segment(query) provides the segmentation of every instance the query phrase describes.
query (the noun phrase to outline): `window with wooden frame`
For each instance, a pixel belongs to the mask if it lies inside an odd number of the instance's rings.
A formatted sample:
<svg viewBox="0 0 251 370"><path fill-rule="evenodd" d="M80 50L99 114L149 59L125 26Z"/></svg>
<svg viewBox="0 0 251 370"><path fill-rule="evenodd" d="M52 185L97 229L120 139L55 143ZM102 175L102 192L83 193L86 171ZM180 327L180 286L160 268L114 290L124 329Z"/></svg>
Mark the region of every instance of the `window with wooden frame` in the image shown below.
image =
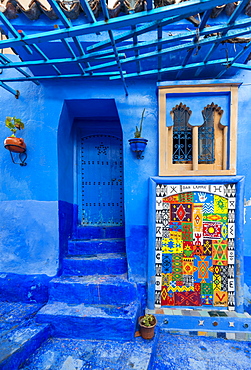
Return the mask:
<svg viewBox="0 0 251 370"><path fill-rule="evenodd" d="M170 86L159 86L159 176L218 175L232 175L236 174L236 141L237 119L238 93L238 84L224 84L220 85Z"/></svg>

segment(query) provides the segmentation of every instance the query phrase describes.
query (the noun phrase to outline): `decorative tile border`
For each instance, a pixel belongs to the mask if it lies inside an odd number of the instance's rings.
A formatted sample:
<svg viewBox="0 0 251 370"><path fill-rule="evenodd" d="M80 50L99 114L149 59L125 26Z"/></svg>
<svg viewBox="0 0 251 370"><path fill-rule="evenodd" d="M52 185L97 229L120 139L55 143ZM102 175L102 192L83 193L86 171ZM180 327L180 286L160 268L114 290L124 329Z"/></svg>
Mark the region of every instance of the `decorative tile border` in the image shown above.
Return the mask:
<svg viewBox="0 0 251 370"><path fill-rule="evenodd" d="M228 306L229 310L235 310L235 276L234 272L235 256L235 223L236 187L234 183L224 184L165 184L157 183L156 188L156 232L155 255L155 307L168 306Z"/></svg>
<svg viewBox="0 0 251 370"><path fill-rule="evenodd" d="M200 331L188 331L182 330L184 331L174 330L170 330L164 329L165 333L167 333L177 335L196 336L200 336L218 338L223 338L228 340L245 341L250 341L251 339L251 332L247 333L239 332L220 332Z"/></svg>
<svg viewBox="0 0 251 370"><path fill-rule="evenodd" d="M146 312L150 314L158 315L164 315L183 316L187 316L189 311L191 314L188 316L207 317L224 317L233 318L246 319L250 319L251 321L251 316L250 314L246 312L242 313L239 313L235 311L221 310L216 310L214 307L212 310L198 309L186 309L166 308L158 308L154 309L146 309Z"/></svg>

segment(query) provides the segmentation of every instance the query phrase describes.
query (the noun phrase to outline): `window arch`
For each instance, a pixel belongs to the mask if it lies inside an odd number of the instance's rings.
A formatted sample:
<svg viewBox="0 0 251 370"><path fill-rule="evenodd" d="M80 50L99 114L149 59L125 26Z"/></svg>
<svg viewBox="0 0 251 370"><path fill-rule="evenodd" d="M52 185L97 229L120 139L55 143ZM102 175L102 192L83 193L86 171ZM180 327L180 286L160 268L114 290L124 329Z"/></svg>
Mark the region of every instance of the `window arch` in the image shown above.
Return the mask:
<svg viewBox="0 0 251 370"><path fill-rule="evenodd" d="M198 163L205 163L210 164L215 163L215 122L219 122L224 112L219 105L212 103L205 106L201 113L203 118L203 123L198 129Z"/></svg>
<svg viewBox="0 0 251 370"><path fill-rule="evenodd" d="M184 104L180 103L180 104L175 106L171 111L170 114L173 120L173 157L172 159L173 163L187 163L191 162L192 158L192 130L189 124L189 119L192 113L189 107Z"/></svg>

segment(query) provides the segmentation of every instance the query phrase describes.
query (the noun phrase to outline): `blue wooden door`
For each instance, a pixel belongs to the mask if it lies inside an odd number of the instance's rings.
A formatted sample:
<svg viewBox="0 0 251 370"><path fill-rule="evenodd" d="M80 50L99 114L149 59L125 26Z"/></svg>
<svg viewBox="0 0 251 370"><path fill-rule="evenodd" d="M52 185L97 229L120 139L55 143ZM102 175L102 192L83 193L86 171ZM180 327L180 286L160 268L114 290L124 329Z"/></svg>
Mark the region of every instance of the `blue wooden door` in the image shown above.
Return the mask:
<svg viewBox="0 0 251 370"><path fill-rule="evenodd" d="M106 134L98 134L94 135L82 136L80 145L81 159L81 179L80 183L81 187L81 197L79 206L81 225L100 225L119 226L123 224L123 170L122 147L122 142L121 138Z"/></svg>

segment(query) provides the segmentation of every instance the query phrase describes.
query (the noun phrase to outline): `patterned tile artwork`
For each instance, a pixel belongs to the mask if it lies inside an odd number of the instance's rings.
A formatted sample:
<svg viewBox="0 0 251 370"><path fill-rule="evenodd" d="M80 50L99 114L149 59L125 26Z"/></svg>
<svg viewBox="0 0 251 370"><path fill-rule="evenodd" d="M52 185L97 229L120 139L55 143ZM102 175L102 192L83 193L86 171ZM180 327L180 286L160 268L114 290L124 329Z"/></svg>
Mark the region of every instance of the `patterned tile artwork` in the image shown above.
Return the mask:
<svg viewBox="0 0 251 370"><path fill-rule="evenodd" d="M156 190L156 265L155 304L156 308L163 306L182 306L227 307L230 311L235 309L235 281L234 277L235 253L235 197L236 193L235 184L217 185L174 185L158 184Z"/></svg>

